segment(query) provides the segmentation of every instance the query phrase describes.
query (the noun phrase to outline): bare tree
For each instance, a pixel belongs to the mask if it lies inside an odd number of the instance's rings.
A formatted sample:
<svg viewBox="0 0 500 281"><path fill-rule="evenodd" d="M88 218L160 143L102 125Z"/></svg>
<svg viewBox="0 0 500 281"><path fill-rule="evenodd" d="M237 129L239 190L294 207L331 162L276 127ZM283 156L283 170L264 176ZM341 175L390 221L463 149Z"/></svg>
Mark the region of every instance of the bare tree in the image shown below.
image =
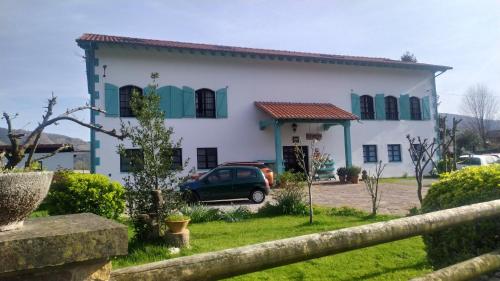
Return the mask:
<svg viewBox="0 0 500 281"><path fill-rule="evenodd" d="M316 145L317 140L313 140L311 143L310 148L313 153L311 160L307 166L307 161L305 153L299 146L295 146L295 152L298 164L303 170L304 176L305 176L308 189L309 216L309 223L312 224L313 222L312 194L311 188L318 170L328 161L329 155L324 153L320 152Z"/></svg>
<svg viewBox="0 0 500 281"><path fill-rule="evenodd" d="M19 115L17 114L11 115L3 111L3 118L7 125L7 136L10 142L10 150L5 152L5 156L7 162L4 168L7 169L12 169L23 160L28 150L29 152L25 166L26 167L30 167L33 160L33 155L39 142L42 133L45 128L51 125L57 125L59 121L70 121L80 125L123 140L127 136L124 134L117 133L115 129L111 130L104 130L101 125L87 123L72 116L76 112L87 110L105 113L105 111L100 109L100 108L87 105L67 110L63 113L52 118L53 113L53 109L57 102L57 97L53 95L48 99L45 113L42 116L42 120L33 131L26 134L17 132L13 127L12 121ZM50 157L65 147L63 147L48 156Z"/></svg>
<svg viewBox="0 0 500 281"><path fill-rule="evenodd" d="M488 131L491 130L492 120L494 120L499 110L499 105L498 100L486 86L482 84L476 84L468 89L465 96L462 99L461 112L472 117L472 121L467 125L480 136L483 146L487 148Z"/></svg>
<svg viewBox="0 0 500 281"><path fill-rule="evenodd" d="M382 164L382 161L380 161L376 164L375 169L375 174L373 175L368 174L368 176L364 181L366 189L368 192L371 198L372 204L372 211L371 215L374 216L376 215L379 207L382 196L382 194L380 190L379 189L379 180L381 176L386 165L387 164Z"/></svg>
<svg viewBox="0 0 500 281"><path fill-rule="evenodd" d="M439 144L441 152L441 159L446 160L444 161L445 167L445 171L456 170L457 154L456 141L456 137L458 125L463 119L456 119L454 116L452 120L452 125L451 129L448 129L446 124L447 116L442 114L439 118L439 136L440 140ZM449 149L452 144L453 146L453 156L450 161L448 160L449 154ZM437 165L432 159L431 162L435 168L438 169ZM449 162L451 162L451 167L447 167Z"/></svg>
<svg viewBox="0 0 500 281"><path fill-rule="evenodd" d="M423 200L422 192L423 182L423 176L426 168L430 162L434 163L433 157L439 148L439 145L435 138L431 143L428 139L423 139L420 137L415 138L407 134L407 138L409 142L409 149L410 157L414 166L415 170L415 176L417 183L417 193L420 204Z"/></svg>

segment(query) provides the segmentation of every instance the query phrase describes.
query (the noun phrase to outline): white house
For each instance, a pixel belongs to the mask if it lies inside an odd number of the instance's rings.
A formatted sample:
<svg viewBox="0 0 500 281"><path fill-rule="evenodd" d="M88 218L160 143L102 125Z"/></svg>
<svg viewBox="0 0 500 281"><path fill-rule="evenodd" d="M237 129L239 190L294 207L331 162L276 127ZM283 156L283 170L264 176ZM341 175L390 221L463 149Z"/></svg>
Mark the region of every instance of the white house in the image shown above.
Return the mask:
<svg viewBox="0 0 500 281"><path fill-rule="evenodd" d="M79 46L85 50L89 93L92 104L105 109L107 114L92 114L91 121L107 128L119 128L121 119L134 122L128 102L133 88L141 91L151 83L150 74L157 71L160 75L158 92L161 98L161 106L166 112L165 124L174 128L176 138L182 138L182 148L177 154L177 161L189 159L188 168L194 167L199 170L205 170L227 161L247 161L262 160L273 164L278 173L288 169L297 168L292 147L297 143L307 151L312 139L320 139L315 146L332 156L337 166L356 165L369 170L380 160L387 164L384 176L400 176L413 173L406 135L418 136L431 139L436 137L437 113L435 77L452 67L378 58L343 56L175 42L91 34L85 34L76 40ZM117 151L118 140L97 132L91 132L91 170L121 180L128 168L126 159L121 159Z"/></svg>

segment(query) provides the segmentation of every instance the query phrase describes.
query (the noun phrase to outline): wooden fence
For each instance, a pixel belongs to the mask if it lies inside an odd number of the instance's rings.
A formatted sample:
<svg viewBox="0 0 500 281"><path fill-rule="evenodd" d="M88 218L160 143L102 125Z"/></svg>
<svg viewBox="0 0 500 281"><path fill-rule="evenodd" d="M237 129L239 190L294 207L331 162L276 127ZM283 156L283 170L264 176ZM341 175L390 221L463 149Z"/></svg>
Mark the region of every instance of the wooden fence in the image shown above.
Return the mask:
<svg viewBox="0 0 500 281"><path fill-rule="evenodd" d="M111 280L119 281L140 280L162 281L167 280L214 280L239 275L317 258L420 235L425 234L485 218L500 217L500 200L487 202L420 215L360 226L278 240L213 252L177 258L114 270L111 275ZM469 274L466 278L473 278L495 268L500 261L499 254L493 254L487 257L489 267L485 266L473 274ZM432 279L433 275L421 280L467 280L454 275L461 271L455 269L446 273L450 279Z"/></svg>

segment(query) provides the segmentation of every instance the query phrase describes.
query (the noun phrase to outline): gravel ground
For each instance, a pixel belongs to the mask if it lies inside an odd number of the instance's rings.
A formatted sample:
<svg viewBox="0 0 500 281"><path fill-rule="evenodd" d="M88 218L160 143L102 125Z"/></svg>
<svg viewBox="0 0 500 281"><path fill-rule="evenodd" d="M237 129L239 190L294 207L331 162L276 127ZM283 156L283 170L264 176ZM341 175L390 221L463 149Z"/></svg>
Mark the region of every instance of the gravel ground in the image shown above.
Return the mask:
<svg viewBox="0 0 500 281"><path fill-rule="evenodd" d="M320 182L313 185L313 203L317 205L332 207L336 207L347 206L371 212L371 199L362 182L358 184L348 184L342 185L337 182ZM380 203L379 214L406 215L411 208L419 205L416 189L415 181L411 179L385 179L381 184L382 198ZM214 201L207 203L208 206L225 210L242 206L248 207L251 211L255 212L266 202L273 200L272 195L267 197L264 203L260 204L255 204L248 200L222 201ZM423 196L425 196L429 186L435 180L424 180Z"/></svg>

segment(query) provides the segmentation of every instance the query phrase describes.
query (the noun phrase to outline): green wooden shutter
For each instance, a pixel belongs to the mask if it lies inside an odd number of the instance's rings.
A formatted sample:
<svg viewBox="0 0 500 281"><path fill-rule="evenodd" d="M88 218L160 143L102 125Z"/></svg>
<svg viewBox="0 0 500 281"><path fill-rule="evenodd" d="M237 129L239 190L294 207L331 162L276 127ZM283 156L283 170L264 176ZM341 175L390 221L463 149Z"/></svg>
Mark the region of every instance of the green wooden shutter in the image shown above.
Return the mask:
<svg viewBox="0 0 500 281"><path fill-rule="evenodd" d="M351 112L359 118L361 117L360 100L359 95L355 94L356 93L351 93Z"/></svg>
<svg viewBox="0 0 500 281"><path fill-rule="evenodd" d="M227 118L228 116L228 112L227 93L227 88L223 88L216 91L216 117L219 118Z"/></svg>
<svg viewBox="0 0 500 281"><path fill-rule="evenodd" d="M399 105L400 119L403 120L410 120L410 102L408 93L403 95L400 95L399 101Z"/></svg>
<svg viewBox="0 0 500 281"><path fill-rule="evenodd" d="M376 94L375 97L375 109L376 119L379 120L385 120L386 113L385 110L385 103L384 94Z"/></svg>
<svg viewBox="0 0 500 281"><path fill-rule="evenodd" d="M422 119L425 120L430 120L431 118L430 104L430 100L429 96L424 96L422 99Z"/></svg>
<svg viewBox="0 0 500 281"><path fill-rule="evenodd" d="M105 105L106 117L119 117L119 91L118 87L114 85L109 83L105 83Z"/></svg>
<svg viewBox="0 0 500 281"><path fill-rule="evenodd" d="M189 87L185 86L183 88L183 107L184 117L193 118L195 117L195 90Z"/></svg>
<svg viewBox="0 0 500 281"><path fill-rule="evenodd" d="M164 86L157 89L157 93L160 97L160 107L163 111L165 115L165 118L170 118L172 117L172 113L170 108L171 102L172 104L171 91L171 86Z"/></svg>
<svg viewBox="0 0 500 281"><path fill-rule="evenodd" d="M172 85L171 92L172 101L171 106L172 118L182 118L183 116L183 92L180 88L173 86Z"/></svg>

